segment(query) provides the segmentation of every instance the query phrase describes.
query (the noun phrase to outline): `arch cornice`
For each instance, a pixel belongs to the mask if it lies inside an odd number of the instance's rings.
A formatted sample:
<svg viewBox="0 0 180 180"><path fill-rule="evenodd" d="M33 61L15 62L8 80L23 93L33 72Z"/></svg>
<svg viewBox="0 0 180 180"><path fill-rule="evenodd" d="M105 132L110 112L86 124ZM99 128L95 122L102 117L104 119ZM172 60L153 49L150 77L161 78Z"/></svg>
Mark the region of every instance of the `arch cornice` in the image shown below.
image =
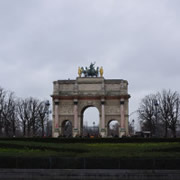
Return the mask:
<svg viewBox="0 0 180 180"><path fill-rule="evenodd" d="M123 99L121 98L125 99L129 99L131 96L128 94L126 95L110 96L107 95L103 96L66 96L54 95L50 96L54 99L53 100L57 99L62 100L71 100L75 99L82 100L101 100L103 98L104 100L117 99Z"/></svg>

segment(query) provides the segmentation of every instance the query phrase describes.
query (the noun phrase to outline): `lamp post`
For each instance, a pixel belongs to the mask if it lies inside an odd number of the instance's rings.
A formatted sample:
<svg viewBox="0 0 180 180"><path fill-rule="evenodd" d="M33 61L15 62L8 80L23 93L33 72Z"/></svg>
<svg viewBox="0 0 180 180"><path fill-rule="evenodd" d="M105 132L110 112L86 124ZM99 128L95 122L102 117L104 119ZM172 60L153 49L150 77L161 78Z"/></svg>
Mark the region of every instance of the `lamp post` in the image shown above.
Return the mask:
<svg viewBox="0 0 180 180"><path fill-rule="evenodd" d="M158 108L159 104L158 104L157 100L154 100L155 112L154 116L155 114L155 136L157 136L157 131L158 117Z"/></svg>
<svg viewBox="0 0 180 180"><path fill-rule="evenodd" d="M45 103L46 110L47 116L46 129L46 138L48 135L48 129L49 115L50 111L49 110L50 104L48 99Z"/></svg>
<svg viewBox="0 0 180 180"><path fill-rule="evenodd" d="M133 118L137 118L137 114L136 117L132 118L134 119L131 118L132 120L130 125L132 126L132 133L131 131L132 135L135 135L135 119ZM139 112L137 111L139 110L136 110L132 112L129 114L129 120L130 118L131 116ZM130 122L131 121L129 121L129 122ZM136 128L137 128L137 127L136 126Z"/></svg>
<svg viewBox="0 0 180 180"><path fill-rule="evenodd" d="M132 133L134 136L135 132L135 127L134 126L135 120L133 118L132 123Z"/></svg>
<svg viewBox="0 0 180 180"><path fill-rule="evenodd" d="M95 137L95 122L93 122L94 135Z"/></svg>

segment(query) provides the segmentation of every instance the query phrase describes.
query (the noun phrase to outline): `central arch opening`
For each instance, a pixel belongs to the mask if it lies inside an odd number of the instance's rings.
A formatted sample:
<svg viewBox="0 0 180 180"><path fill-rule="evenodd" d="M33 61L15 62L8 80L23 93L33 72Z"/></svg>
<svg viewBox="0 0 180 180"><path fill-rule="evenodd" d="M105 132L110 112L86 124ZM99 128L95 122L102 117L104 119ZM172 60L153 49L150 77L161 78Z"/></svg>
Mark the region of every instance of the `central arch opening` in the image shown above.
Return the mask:
<svg viewBox="0 0 180 180"><path fill-rule="evenodd" d="M82 130L82 136L85 137L98 137L99 135L99 131L100 115L98 109L95 107L89 106L91 107L86 107L82 112L82 119L81 123L83 124L81 124Z"/></svg>

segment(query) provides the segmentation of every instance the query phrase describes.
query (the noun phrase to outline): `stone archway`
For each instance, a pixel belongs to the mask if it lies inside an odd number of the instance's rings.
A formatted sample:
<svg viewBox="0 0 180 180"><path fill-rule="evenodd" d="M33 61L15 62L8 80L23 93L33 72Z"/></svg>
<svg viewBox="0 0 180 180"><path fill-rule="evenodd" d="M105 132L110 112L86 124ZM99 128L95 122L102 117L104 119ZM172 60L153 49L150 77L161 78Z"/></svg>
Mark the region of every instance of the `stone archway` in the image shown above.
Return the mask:
<svg viewBox="0 0 180 180"><path fill-rule="evenodd" d="M84 108L81 113L81 135L84 137L91 137L89 136L99 137L99 129L100 117L100 113L98 109L94 106L88 106ZM85 117L85 113L87 113L87 111L91 110L91 115L89 112L88 117ZM95 114L96 114L96 116L92 116ZM87 125L85 122L85 121L88 123ZM87 120L88 118L88 122Z"/></svg>
<svg viewBox="0 0 180 180"><path fill-rule="evenodd" d="M111 120L108 122L107 131L107 136L110 137L119 137L120 129L119 131L120 125L118 121L119 120Z"/></svg>
<svg viewBox="0 0 180 180"><path fill-rule="evenodd" d="M72 123L73 133L73 137L80 136L82 135L82 111L88 107L95 107L98 109L100 118L99 128L99 132L102 137L107 137L108 133L107 130L108 126L108 122L113 119L117 119L120 123L120 130L119 137L125 136L129 136L128 127L128 107L130 95L128 93L128 83L126 80L118 79L109 79L107 80L102 77L79 77L75 80L60 80L54 82L54 88L52 97L53 99L53 123L52 127L53 131L53 137L57 137L62 134L62 130L61 125L64 120L69 119Z"/></svg>
<svg viewBox="0 0 180 180"><path fill-rule="evenodd" d="M61 133L62 131L61 135L64 137L72 137L72 125L71 121L67 120L65 120L62 122L61 129Z"/></svg>

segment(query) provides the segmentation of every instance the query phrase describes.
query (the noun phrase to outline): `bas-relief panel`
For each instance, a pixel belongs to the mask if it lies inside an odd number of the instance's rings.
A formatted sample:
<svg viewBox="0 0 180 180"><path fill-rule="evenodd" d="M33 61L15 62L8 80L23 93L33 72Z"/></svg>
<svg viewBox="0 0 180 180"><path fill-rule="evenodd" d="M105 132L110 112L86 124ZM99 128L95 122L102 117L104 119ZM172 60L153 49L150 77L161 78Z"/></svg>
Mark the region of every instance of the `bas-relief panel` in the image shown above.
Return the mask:
<svg viewBox="0 0 180 180"><path fill-rule="evenodd" d="M102 88L101 84L79 84L78 86L78 90L81 91L96 91L96 92L101 90Z"/></svg>
<svg viewBox="0 0 180 180"><path fill-rule="evenodd" d="M90 97L100 95L103 93L100 91L96 92L98 91L80 91L79 90L78 95L88 96L92 96Z"/></svg>
<svg viewBox="0 0 180 180"><path fill-rule="evenodd" d="M125 102L125 114L129 114L129 110L128 103L130 102L126 101Z"/></svg>
<svg viewBox="0 0 180 180"><path fill-rule="evenodd" d="M125 82L121 82L120 84L120 88L123 89L127 89L127 83Z"/></svg>
<svg viewBox="0 0 180 180"><path fill-rule="evenodd" d="M73 91L74 89L74 84L62 84L64 85L59 85L59 91Z"/></svg>
<svg viewBox="0 0 180 180"><path fill-rule="evenodd" d="M114 92L112 91L117 92L115 91L122 93L127 93L127 83L123 82L119 84L105 84L105 90L108 92Z"/></svg>
<svg viewBox="0 0 180 180"><path fill-rule="evenodd" d="M54 93L58 93L59 91L59 85L60 84L56 83L54 85L54 91L53 89Z"/></svg>
<svg viewBox="0 0 180 180"><path fill-rule="evenodd" d="M116 106L105 106L105 114L113 114L120 115L120 108Z"/></svg>
<svg viewBox="0 0 180 180"><path fill-rule="evenodd" d="M120 100L119 99L117 100L107 100L105 101L105 105L109 106L113 106L111 105L116 106L120 106Z"/></svg>
<svg viewBox="0 0 180 180"><path fill-rule="evenodd" d="M64 105L59 108L59 113L63 115L66 114L68 115L73 114L73 110L74 110L72 105Z"/></svg>
<svg viewBox="0 0 180 180"><path fill-rule="evenodd" d="M63 105L68 106L69 106L73 105L73 100L61 100L59 103L60 106L65 106Z"/></svg>
<svg viewBox="0 0 180 180"><path fill-rule="evenodd" d="M108 91L120 91L120 85L118 84L105 84L105 90Z"/></svg>

